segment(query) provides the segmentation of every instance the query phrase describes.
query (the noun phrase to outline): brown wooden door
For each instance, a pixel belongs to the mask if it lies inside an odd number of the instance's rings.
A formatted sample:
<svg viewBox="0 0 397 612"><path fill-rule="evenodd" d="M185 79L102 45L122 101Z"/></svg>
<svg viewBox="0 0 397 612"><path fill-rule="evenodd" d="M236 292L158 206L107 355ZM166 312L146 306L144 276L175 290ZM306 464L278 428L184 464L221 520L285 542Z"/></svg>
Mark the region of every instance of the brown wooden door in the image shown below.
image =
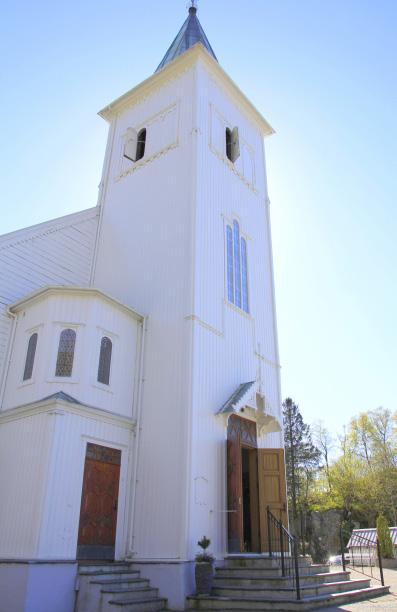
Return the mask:
<svg viewBox="0 0 397 612"><path fill-rule="evenodd" d="M88 443L87 448L83 481L77 555L81 559L114 559L120 469L121 451Z"/></svg>
<svg viewBox="0 0 397 612"><path fill-rule="evenodd" d="M244 546L243 537L243 518L242 495L242 473L241 448L239 439L227 440L227 486L228 508L228 553L242 552Z"/></svg>
<svg viewBox="0 0 397 612"><path fill-rule="evenodd" d="M227 441L227 473L228 527L228 553L244 552L243 502L242 477L242 446L249 448L256 448L257 444L256 423L246 419L242 418L237 415L231 415L228 422Z"/></svg>
<svg viewBox="0 0 397 612"><path fill-rule="evenodd" d="M274 516L284 524L288 529L287 504L287 497L285 475L284 449L258 449L258 472L259 494L260 529L261 535L261 552L268 552L269 548L268 538L267 507L269 507Z"/></svg>

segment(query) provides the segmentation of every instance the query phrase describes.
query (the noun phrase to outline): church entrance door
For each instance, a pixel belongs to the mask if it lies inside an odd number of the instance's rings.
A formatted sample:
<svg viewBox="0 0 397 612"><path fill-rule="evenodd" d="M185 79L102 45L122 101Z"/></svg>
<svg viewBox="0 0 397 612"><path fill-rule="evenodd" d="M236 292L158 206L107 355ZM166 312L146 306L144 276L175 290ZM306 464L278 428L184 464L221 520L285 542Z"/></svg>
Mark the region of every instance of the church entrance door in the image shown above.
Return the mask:
<svg viewBox="0 0 397 612"><path fill-rule="evenodd" d="M259 492L260 523L261 545L261 552L269 552L267 513L268 506L274 516L288 529L287 504L287 497L285 475L284 449L258 449L258 470ZM277 552L274 548L273 543L273 552Z"/></svg>
<svg viewBox="0 0 397 612"><path fill-rule="evenodd" d="M256 423L232 414L228 421L227 442L227 485L228 507L228 553L269 552L267 516L268 507L277 519L281 520L284 525L288 527L284 453L284 449L257 449L257 442Z"/></svg>
<svg viewBox="0 0 397 612"><path fill-rule="evenodd" d="M229 418L228 427L227 454L228 521L228 553L245 552L259 552L259 547L258 480L256 448L257 444L256 435L256 423L240 417L234 414Z"/></svg>
<svg viewBox="0 0 397 612"><path fill-rule="evenodd" d="M97 559L110 560L114 559L119 484L121 457L121 451L94 444L88 443L86 453L81 503L77 555L77 559Z"/></svg>

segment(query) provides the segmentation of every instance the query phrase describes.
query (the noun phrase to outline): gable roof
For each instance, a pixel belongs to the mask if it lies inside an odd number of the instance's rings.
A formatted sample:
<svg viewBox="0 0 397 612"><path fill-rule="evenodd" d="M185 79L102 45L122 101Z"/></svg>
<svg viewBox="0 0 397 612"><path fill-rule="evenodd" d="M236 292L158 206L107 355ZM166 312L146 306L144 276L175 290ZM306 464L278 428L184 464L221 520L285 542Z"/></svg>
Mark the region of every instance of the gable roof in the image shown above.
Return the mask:
<svg viewBox="0 0 397 612"><path fill-rule="evenodd" d="M200 42L204 47L215 60L218 61L216 56L201 25L197 15L197 10L195 6L190 6L188 16L155 72L159 71L165 66L184 53L194 45Z"/></svg>

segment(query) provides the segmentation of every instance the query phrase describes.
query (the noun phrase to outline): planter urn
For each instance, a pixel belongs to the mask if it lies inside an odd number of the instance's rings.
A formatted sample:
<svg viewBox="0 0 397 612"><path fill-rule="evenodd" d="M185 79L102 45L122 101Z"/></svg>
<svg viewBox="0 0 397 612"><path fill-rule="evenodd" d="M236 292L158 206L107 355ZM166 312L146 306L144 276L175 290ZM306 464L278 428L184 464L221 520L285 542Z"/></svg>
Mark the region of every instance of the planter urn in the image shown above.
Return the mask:
<svg viewBox="0 0 397 612"><path fill-rule="evenodd" d="M196 591L196 595L210 595L212 589L213 581L213 566L212 562L196 562L195 569Z"/></svg>

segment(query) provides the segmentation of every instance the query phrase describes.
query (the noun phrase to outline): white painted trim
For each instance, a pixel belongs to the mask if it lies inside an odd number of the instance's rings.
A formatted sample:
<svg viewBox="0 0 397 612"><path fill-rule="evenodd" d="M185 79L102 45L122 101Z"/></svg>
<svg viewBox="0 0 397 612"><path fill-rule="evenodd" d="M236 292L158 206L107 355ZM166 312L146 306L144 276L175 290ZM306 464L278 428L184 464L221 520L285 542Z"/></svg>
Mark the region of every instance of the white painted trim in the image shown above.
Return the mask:
<svg viewBox="0 0 397 612"><path fill-rule="evenodd" d="M169 81L177 77L183 72L189 70L199 61L204 65L208 72L220 82L239 107L260 130L266 136L273 134L274 130L218 63L206 50L201 43L197 43L161 70L155 73L147 79L108 105L97 113L106 120L110 121L128 107L133 106L162 87Z"/></svg>
<svg viewBox="0 0 397 612"><path fill-rule="evenodd" d="M48 285L28 295L24 298L8 306L7 310L8 314L13 315L19 312L34 303L50 296L62 294L77 296L89 296L96 297L108 302L122 310L134 318L140 320L144 320L144 315L141 314L134 309L122 303L99 289L92 287L82 287L66 286Z"/></svg>
<svg viewBox="0 0 397 612"><path fill-rule="evenodd" d="M65 400L57 398L51 398L9 409L0 414L0 424L17 420L45 413L49 415L68 413L121 427L133 431L136 427L136 421L131 418L99 408L77 403L73 404Z"/></svg>

